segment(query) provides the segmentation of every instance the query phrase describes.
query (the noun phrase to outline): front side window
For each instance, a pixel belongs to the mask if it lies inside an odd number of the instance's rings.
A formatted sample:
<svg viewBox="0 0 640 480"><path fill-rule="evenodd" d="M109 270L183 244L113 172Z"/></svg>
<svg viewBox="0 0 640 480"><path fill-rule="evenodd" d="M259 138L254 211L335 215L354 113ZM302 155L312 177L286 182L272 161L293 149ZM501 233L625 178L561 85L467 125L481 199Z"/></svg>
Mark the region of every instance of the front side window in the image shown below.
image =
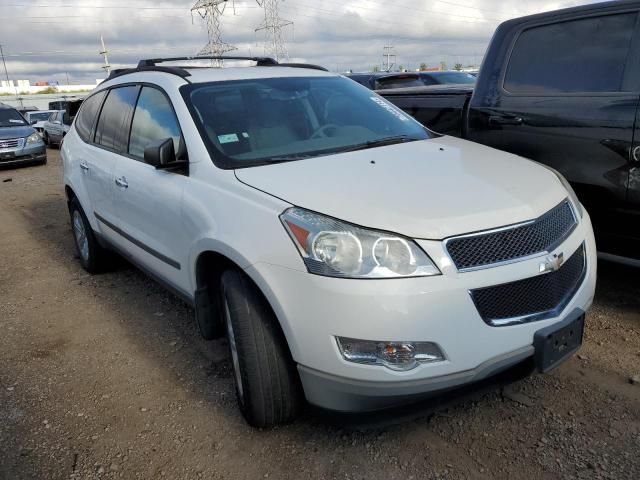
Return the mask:
<svg viewBox="0 0 640 480"><path fill-rule="evenodd" d="M637 16L636 12L593 18L587 18L531 28L523 32L518 38L511 56L505 78L504 87L508 92L522 94L587 93L618 92L622 91L625 69Z"/></svg>
<svg viewBox="0 0 640 480"><path fill-rule="evenodd" d="M428 139L432 136L422 125L393 105L359 84L343 77L303 77L299 78L269 78L187 85L181 89L215 162L224 168L239 168L319 156L373 147L378 145Z"/></svg>
<svg viewBox="0 0 640 480"><path fill-rule="evenodd" d="M90 141L90 136L99 110L106 92L105 91L101 91L88 98L84 101L80 110L79 115L75 124L75 129L82 140L86 141Z"/></svg>
<svg viewBox="0 0 640 480"><path fill-rule="evenodd" d="M149 87L143 87L134 114L131 130L129 148L128 153L143 160L144 151L147 146L155 141L169 138L173 138L176 155L179 151L181 135L179 124L172 107L167 98L160 90Z"/></svg>
<svg viewBox="0 0 640 480"><path fill-rule="evenodd" d="M126 86L111 89L108 94L99 117L96 129L95 143L118 152L126 152L127 148L129 125L131 114L134 108L139 90L139 86Z"/></svg>
<svg viewBox="0 0 640 480"><path fill-rule="evenodd" d="M0 127L8 127L23 126L27 124L27 123L19 112L13 109L0 109Z"/></svg>

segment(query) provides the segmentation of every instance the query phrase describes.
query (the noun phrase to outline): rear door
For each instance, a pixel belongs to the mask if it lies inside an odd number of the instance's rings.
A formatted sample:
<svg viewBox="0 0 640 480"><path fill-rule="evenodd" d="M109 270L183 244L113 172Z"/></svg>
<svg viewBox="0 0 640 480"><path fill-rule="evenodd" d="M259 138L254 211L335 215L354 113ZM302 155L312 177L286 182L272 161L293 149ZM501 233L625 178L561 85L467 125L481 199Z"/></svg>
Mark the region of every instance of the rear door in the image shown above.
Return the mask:
<svg viewBox="0 0 640 480"><path fill-rule="evenodd" d="M142 266L188 296L189 282L185 265L188 258L188 241L182 223L182 196L189 180L188 173L181 171L160 170L144 162L144 150L151 142L173 138L175 152L184 151L184 142L178 120L169 99L162 90L151 86L143 86L133 116L127 153L116 165L114 175L116 182L116 209L121 231L121 242Z"/></svg>
<svg viewBox="0 0 640 480"><path fill-rule="evenodd" d="M473 98L469 118L469 138L540 162L559 170L575 187L580 198L592 215L600 249L606 251L617 248L617 238L625 234L627 187L631 166L631 152L640 90L637 43L638 12L632 8L606 14L569 17L558 20L537 20L533 23L523 25L516 35L506 60L497 91L484 100Z"/></svg>

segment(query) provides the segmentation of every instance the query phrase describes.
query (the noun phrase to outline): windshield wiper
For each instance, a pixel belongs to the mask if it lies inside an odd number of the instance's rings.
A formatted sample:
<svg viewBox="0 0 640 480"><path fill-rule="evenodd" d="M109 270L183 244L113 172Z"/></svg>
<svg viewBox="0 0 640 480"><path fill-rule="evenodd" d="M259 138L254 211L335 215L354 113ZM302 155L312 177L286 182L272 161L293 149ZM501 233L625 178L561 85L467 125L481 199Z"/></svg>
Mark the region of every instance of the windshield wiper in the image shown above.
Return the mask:
<svg viewBox="0 0 640 480"><path fill-rule="evenodd" d="M420 139L411 137L407 135L399 135L397 136L392 136L370 141L365 142L341 149L340 152L349 152L379 147L401 143L421 140Z"/></svg>

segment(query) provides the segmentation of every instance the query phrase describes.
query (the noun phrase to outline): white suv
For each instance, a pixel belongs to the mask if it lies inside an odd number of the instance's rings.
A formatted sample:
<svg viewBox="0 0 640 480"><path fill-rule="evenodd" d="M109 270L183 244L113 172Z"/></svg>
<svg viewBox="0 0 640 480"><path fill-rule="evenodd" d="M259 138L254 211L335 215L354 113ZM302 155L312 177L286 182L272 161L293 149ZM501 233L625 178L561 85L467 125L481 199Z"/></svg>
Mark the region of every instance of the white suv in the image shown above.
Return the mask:
<svg viewBox="0 0 640 480"><path fill-rule="evenodd" d="M116 72L86 99L63 145L64 179L75 240L83 267L93 273L105 265L106 249L119 252L193 305L202 336L208 339L227 334L239 404L250 425L269 426L293 419L305 402L325 408L345 412L382 409L479 380L526 361L546 372L573 354L581 344L585 312L592 302L596 278L596 250L589 217L564 179L558 173L533 162L466 141L435 134L374 93L350 79L309 66L278 64L270 59L255 59L256 66L218 69L158 66L161 60L142 61L137 68Z"/></svg>

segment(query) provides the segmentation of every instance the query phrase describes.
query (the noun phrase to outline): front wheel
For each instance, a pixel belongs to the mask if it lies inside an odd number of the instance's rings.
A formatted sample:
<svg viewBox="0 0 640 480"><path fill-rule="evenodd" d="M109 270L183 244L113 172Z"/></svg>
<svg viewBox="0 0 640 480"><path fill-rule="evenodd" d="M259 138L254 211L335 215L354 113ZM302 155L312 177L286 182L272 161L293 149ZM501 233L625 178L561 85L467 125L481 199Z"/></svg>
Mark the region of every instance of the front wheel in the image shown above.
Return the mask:
<svg viewBox="0 0 640 480"><path fill-rule="evenodd" d="M246 275L237 270L228 270L221 276L221 306L226 328L234 375L237 398L243 415L249 424L256 427L270 427L292 421L298 416L303 404L302 391L296 367L290 353L283 334L270 307L257 288Z"/></svg>
<svg viewBox="0 0 640 480"><path fill-rule="evenodd" d="M49 136L47 132L45 131L43 135L43 141L46 146L49 146L50 144Z"/></svg>
<svg viewBox="0 0 640 480"><path fill-rule="evenodd" d="M82 266L88 273L97 273L103 270L107 260L108 252L101 247L97 241L91 226L86 216L77 199L73 198L69 204L69 209L74 240L76 248Z"/></svg>

